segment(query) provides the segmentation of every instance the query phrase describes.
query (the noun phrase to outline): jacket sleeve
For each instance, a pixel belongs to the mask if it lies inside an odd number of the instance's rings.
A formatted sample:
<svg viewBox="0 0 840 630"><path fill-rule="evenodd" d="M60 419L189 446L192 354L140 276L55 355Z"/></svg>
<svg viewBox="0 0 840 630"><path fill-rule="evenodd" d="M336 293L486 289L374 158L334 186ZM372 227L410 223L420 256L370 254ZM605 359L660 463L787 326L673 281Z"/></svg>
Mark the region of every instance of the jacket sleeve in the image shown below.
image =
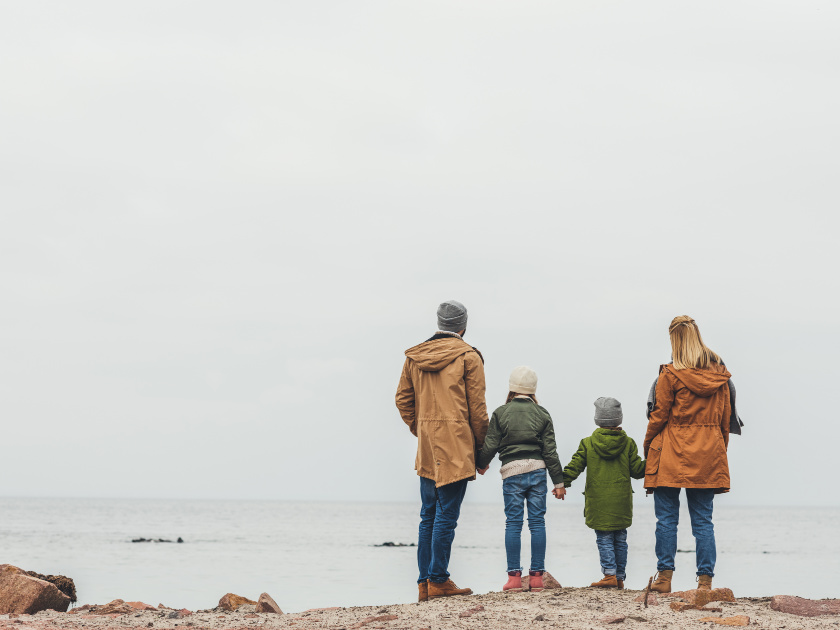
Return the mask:
<svg viewBox="0 0 840 630"><path fill-rule="evenodd" d="M485 468L493 459L497 453L500 445L501 437L501 433L499 425L498 415L495 411L489 423L489 427L483 445L476 458L476 468Z"/></svg>
<svg viewBox="0 0 840 630"><path fill-rule="evenodd" d="M644 442L644 455L647 457L651 442L664 428L669 418L674 398L674 394L671 383L671 380L666 370L662 370L656 385L655 398L655 405L650 415L648 426Z"/></svg>
<svg viewBox="0 0 840 630"><path fill-rule="evenodd" d="M634 440L630 439L629 442L629 458L630 476L635 479L640 479L645 477L646 460L642 460L638 452L638 448Z"/></svg>
<svg viewBox="0 0 840 630"><path fill-rule="evenodd" d="M395 399L396 405L403 420L408 426L412 434L417 436L416 421L415 396L415 392L411 376L409 364L410 359L406 358L401 375L398 386Z"/></svg>
<svg viewBox="0 0 840 630"><path fill-rule="evenodd" d="M579 477L586 467L586 446L584 440L582 440L577 451L572 457L569 464L563 469L564 482L566 487L570 487L572 482Z"/></svg>
<svg viewBox="0 0 840 630"><path fill-rule="evenodd" d="M563 467L560 461L557 453L555 435L552 419L546 411L547 420L541 434L542 452L542 456L547 468L552 481L556 486L564 483Z"/></svg>
<svg viewBox="0 0 840 630"><path fill-rule="evenodd" d="M724 402L724 412L721 421L721 430L724 442L727 449L730 435L730 431L732 411L731 401L729 389L727 386L723 392Z"/></svg>
<svg viewBox="0 0 840 630"><path fill-rule="evenodd" d="M489 423L485 397L485 379L484 368L482 360L477 352L468 352L465 356L465 383L469 415L469 421L475 440L476 448L481 448L485 440Z"/></svg>

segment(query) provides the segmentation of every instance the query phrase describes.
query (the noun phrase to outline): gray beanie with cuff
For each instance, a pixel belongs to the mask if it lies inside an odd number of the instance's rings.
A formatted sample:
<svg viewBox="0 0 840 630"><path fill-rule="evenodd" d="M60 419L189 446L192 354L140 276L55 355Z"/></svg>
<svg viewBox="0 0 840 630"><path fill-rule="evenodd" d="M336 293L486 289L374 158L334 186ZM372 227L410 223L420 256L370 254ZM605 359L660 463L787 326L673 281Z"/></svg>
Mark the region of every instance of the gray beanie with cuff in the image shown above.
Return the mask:
<svg viewBox="0 0 840 630"><path fill-rule="evenodd" d="M458 332L467 328L467 310L465 306L459 302L454 300L449 300L439 305L437 312L438 329L442 331L453 332Z"/></svg>
<svg viewBox="0 0 840 630"><path fill-rule="evenodd" d="M595 402L595 413L594 422L600 427L604 428L617 427L621 425L623 420L623 414L620 402L613 398L607 397L600 397Z"/></svg>

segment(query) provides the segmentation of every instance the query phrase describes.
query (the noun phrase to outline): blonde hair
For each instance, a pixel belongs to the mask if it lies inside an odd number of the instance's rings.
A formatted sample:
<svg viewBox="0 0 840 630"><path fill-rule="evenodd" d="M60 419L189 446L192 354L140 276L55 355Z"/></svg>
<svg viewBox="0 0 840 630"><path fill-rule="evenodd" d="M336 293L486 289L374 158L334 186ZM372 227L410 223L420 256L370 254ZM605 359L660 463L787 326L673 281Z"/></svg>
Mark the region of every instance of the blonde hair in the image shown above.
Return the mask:
<svg viewBox="0 0 840 630"><path fill-rule="evenodd" d="M533 402L538 404L535 394L522 394L517 392L509 391L505 404L509 403L517 396L526 396L532 400Z"/></svg>
<svg viewBox="0 0 840 630"><path fill-rule="evenodd" d="M706 369L713 363L722 363L721 357L714 352L704 344L697 324L692 318L686 315L674 317L669 327L669 332L672 349L672 358L674 367L679 370L690 368Z"/></svg>

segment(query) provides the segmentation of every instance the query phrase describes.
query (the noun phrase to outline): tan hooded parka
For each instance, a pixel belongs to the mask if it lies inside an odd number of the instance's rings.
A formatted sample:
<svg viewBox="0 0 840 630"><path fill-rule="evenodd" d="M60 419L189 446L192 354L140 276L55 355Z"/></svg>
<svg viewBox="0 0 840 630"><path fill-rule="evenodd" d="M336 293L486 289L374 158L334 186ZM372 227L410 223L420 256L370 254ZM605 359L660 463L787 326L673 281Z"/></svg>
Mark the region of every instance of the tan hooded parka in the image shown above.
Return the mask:
<svg viewBox="0 0 840 630"><path fill-rule="evenodd" d="M651 413L644 443L646 467L644 488L649 489L659 487L715 489L717 493L730 491L730 480L727 453L731 412L730 395L727 383L731 375L723 365L713 363L708 369L693 368L678 370L672 365L661 365L655 396L655 406Z"/></svg>
<svg viewBox="0 0 840 630"><path fill-rule="evenodd" d="M488 428L483 360L479 352L461 339L455 336L430 340L408 349L396 396L396 405L403 420L418 440L415 468L419 476L434 480L438 487L466 479L475 479L475 453L483 444Z"/></svg>

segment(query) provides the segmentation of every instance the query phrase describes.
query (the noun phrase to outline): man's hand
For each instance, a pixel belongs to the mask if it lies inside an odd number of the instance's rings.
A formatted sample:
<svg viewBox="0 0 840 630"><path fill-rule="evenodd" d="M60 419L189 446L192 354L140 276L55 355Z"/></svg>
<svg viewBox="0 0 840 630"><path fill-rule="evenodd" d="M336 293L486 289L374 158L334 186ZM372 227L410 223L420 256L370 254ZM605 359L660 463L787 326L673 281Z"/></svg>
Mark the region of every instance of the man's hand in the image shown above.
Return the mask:
<svg viewBox="0 0 840 630"><path fill-rule="evenodd" d="M489 468L489 465L483 468L478 468L476 469L479 475L484 475Z"/></svg>
<svg viewBox="0 0 840 630"><path fill-rule="evenodd" d="M565 487L561 488L557 488L553 489L553 493L556 499L564 500L565 499L566 491Z"/></svg>

